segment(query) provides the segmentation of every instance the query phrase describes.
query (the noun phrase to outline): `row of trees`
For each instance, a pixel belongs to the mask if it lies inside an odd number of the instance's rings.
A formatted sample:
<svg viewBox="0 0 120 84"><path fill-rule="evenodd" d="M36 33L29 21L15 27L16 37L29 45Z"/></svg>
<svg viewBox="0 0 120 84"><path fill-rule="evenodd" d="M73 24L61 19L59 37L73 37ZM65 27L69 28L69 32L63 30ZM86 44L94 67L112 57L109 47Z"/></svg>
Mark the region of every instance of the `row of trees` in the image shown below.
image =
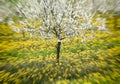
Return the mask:
<svg viewBox="0 0 120 84"><path fill-rule="evenodd" d="M30 35L36 34L37 33L44 38L50 39L55 38L59 39L58 40L57 47L57 61L59 64L60 50L61 42L63 39L72 37L77 36L81 36L83 39L85 36L84 34L86 30L90 32L93 34L95 30L99 29L104 30L106 30L105 25L105 18L102 18L97 16L99 13L104 14L109 13L111 10L118 11L119 9L118 5L117 5L120 1L120 0L116 0L116 3L114 0L21 0L15 1L17 0L11 0L12 3L10 4L14 6L12 10L14 9L14 14L15 12L17 17L18 15L19 19L18 21L21 26L21 28L20 29L13 24L17 22L15 22L11 19L9 23L12 27L14 31L18 31L16 32L22 31L23 37L25 37L25 32L30 32ZM97 20L102 22L97 25L95 25ZM94 21L91 19L95 18L96 20ZM35 24L36 22L40 24ZM114 3L112 2L114 1Z"/></svg>

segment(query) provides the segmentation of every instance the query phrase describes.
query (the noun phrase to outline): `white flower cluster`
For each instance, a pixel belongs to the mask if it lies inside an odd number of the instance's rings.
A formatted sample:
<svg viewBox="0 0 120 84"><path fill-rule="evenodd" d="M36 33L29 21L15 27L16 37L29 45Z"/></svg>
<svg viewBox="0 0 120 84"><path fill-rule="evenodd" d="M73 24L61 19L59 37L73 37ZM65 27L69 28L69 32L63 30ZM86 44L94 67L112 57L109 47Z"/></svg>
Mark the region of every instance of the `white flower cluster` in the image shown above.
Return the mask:
<svg viewBox="0 0 120 84"><path fill-rule="evenodd" d="M43 38L53 38L55 37L59 39L62 39L67 37L80 36L84 37L84 33L86 30L91 31L91 35L93 33L94 29L94 23L92 20L97 12L98 11L103 10L106 4L100 5L99 4L95 5L94 0L19 0L16 6L17 11L19 12L20 16L25 17L25 19L33 19L38 21L42 24L38 27L39 29L39 31L37 30ZM105 21L107 20L100 19L101 21L101 25L97 26L98 29L101 30L105 29ZM35 31L30 29L36 29L36 27L32 24L34 23L26 23L30 25L28 26L30 27L26 28L27 30L28 31ZM23 25L27 22L24 21L20 21L20 24ZM106 13L106 8L105 11Z"/></svg>

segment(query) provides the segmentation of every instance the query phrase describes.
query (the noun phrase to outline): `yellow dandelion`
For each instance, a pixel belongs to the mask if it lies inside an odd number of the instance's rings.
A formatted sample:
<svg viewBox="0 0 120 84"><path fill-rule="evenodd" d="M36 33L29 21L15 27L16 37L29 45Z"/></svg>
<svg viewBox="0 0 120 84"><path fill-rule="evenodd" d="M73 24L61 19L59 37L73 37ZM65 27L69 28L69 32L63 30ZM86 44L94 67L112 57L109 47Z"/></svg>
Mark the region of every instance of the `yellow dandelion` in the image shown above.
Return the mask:
<svg viewBox="0 0 120 84"><path fill-rule="evenodd" d="M84 82L84 84L93 84L90 82Z"/></svg>
<svg viewBox="0 0 120 84"><path fill-rule="evenodd" d="M100 84L99 80L95 79L94 81L98 84Z"/></svg>
<svg viewBox="0 0 120 84"><path fill-rule="evenodd" d="M49 82L50 80L52 83L53 79L54 78L49 78Z"/></svg>

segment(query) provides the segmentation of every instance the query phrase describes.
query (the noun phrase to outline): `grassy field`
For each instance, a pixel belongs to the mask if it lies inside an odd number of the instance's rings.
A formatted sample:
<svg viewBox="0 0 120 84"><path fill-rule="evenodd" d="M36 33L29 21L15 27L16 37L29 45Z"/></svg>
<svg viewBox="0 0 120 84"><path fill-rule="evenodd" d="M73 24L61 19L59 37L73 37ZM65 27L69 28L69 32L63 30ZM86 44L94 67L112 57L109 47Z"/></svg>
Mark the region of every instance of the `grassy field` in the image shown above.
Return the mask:
<svg viewBox="0 0 120 84"><path fill-rule="evenodd" d="M83 43L81 42L81 38L79 37L72 38L68 39L64 39L62 43L61 50L60 64L59 66L56 62L56 47L55 49L56 43L56 39L50 40L46 40L39 38L22 38L21 34L14 33L7 25L2 25L1 23L0 28L0 84L119 84L120 82L120 34L120 30L116 30L112 29L113 30L109 33L98 31L95 34L94 38Z"/></svg>

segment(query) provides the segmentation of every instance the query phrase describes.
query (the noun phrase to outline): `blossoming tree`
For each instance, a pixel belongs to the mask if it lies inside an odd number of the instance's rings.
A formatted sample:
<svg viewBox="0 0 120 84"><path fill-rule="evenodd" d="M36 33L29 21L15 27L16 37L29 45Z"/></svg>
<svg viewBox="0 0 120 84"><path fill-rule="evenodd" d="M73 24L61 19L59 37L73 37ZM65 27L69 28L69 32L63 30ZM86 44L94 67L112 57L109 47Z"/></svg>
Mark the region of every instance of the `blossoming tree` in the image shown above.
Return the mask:
<svg viewBox="0 0 120 84"><path fill-rule="evenodd" d="M57 51L57 56L56 58L58 63L59 63L60 53L61 42L63 39L72 37L76 36L80 36L84 38L85 37L84 33L86 30L91 32L91 34L96 30L94 26L94 21L93 23L92 19L95 15L98 10L101 6L102 5L97 5L95 8L94 1L94 0L90 1L92 0L19 0L15 6L19 16L22 17L24 17L24 20L20 21L21 25L26 24L27 24L26 22L30 19L34 19L34 21L39 21L40 23L40 25L36 27L37 26L33 26L33 24L27 23L30 25L23 28L28 30L31 28L33 29L30 31L39 32L42 37L45 38L51 39L53 38L57 38L58 40L56 49ZM100 25L96 28L100 28L105 29ZM36 28L39 28L39 31L35 31ZM79 20L81 19L82 21Z"/></svg>

